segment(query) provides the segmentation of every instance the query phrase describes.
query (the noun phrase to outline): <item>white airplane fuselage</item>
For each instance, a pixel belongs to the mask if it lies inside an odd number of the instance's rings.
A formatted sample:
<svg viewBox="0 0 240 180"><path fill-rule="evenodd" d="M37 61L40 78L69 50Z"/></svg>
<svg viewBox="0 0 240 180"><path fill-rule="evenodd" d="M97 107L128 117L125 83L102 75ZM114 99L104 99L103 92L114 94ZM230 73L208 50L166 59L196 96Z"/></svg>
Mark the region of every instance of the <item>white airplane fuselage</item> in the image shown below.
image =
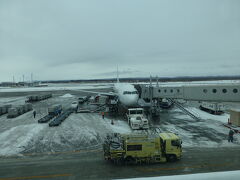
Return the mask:
<svg viewBox="0 0 240 180"><path fill-rule="evenodd" d="M139 95L136 89L132 84L122 83L115 83L113 87L115 93L117 94L119 102L123 105L127 107L134 106L136 106L139 98Z"/></svg>

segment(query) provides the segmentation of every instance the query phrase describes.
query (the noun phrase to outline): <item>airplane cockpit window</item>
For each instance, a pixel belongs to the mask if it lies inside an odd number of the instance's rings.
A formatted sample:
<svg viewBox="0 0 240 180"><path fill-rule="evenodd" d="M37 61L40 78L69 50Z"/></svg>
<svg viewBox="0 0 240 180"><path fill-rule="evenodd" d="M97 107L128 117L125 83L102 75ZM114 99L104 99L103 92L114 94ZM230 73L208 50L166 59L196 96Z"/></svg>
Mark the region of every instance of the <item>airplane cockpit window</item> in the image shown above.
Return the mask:
<svg viewBox="0 0 240 180"><path fill-rule="evenodd" d="M123 94L123 95L130 94L138 94L138 92L136 91L131 91L133 92L128 91L124 91Z"/></svg>

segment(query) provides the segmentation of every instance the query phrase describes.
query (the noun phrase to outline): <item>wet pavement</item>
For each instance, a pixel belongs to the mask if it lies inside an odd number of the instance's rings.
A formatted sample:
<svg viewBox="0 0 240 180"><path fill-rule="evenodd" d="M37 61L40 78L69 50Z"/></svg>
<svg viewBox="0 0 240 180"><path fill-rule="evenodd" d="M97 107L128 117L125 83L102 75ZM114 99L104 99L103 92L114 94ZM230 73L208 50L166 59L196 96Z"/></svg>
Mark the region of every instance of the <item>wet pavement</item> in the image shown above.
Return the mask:
<svg viewBox="0 0 240 180"><path fill-rule="evenodd" d="M124 178L147 177L173 175L197 173L210 172L224 171L239 170L240 165L239 158L240 160L239 148L185 148L182 159L176 162L145 165L114 165L103 160L102 150L95 150L72 152L62 152L50 154L49 155L43 154L33 155L29 154L28 156L21 157L1 158L0 171L0 180L7 180L12 179L16 180L21 179L64 179L68 180L89 179L120 179Z"/></svg>

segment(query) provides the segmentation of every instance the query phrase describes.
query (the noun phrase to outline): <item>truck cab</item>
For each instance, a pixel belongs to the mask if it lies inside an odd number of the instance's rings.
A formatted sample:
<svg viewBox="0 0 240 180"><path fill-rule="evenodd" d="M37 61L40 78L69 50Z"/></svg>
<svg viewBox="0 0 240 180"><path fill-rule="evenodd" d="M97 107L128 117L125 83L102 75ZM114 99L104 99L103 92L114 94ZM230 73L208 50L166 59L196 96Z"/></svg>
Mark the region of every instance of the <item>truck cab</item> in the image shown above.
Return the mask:
<svg viewBox="0 0 240 180"><path fill-rule="evenodd" d="M130 108L129 110L128 108L127 114L126 114L128 122L130 126L133 130L144 129L148 129L149 127L148 119L144 117L144 112L143 108Z"/></svg>
<svg viewBox="0 0 240 180"><path fill-rule="evenodd" d="M162 151L166 156L167 160L170 161L176 160L181 158L182 151L182 147L181 145L182 143L179 137L176 135L172 133L160 133L159 136L160 136L160 140Z"/></svg>

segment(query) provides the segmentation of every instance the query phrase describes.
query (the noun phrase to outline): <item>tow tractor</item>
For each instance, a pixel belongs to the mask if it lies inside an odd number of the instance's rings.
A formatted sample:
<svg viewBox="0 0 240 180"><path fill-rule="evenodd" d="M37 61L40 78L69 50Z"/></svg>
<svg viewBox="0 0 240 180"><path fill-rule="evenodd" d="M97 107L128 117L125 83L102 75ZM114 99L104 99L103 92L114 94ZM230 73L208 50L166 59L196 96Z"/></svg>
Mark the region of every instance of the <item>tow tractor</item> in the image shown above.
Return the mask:
<svg viewBox="0 0 240 180"><path fill-rule="evenodd" d="M148 129L149 127L149 123L147 118L145 118L144 113L144 109L142 108L132 108L128 109L128 110L126 114L127 119L130 126L133 130L144 129Z"/></svg>

